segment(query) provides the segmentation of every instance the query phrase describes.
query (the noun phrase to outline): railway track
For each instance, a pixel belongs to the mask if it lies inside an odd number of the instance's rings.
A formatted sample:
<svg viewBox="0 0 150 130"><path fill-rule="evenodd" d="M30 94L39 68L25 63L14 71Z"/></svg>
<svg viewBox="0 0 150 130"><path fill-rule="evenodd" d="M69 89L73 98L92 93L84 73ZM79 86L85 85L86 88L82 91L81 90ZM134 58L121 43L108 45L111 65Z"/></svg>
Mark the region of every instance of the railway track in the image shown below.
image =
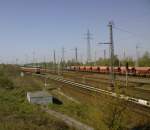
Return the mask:
<svg viewBox="0 0 150 130"><path fill-rule="evenodd" d="M109 74L95 73L90 72L74 71L67 71L65 70L61 73L64 75L71 75L69 76L77 75L84 76L88 78L93 78L99 80L99 79L106 80L110 80ZM128 75L128 82L131 83L142 84L146 84L150 85L150 78L148 77L134 76ZM126 79L125 75L120 75L116 74L115 76L116 76L115 80L117 81L124 82L126 81ZM57 74L53 71L52 71L49 70L45 73Z"/></svg>
<svg viewBox="0 0 150 130"><path fill-rule="evenodd" d="M150 101L141 99L140 98L136 98L128 96L122 94L118 94L114 92L109 91L98 88L92 87L94 86L86 85L81 83L75 82L71 80L66 79L61 76L50 75L46 76L48 75L44 75L34 74L34 75L43 77L49 79L59 82L60 82L71 85L72 86L79 87L77 88L83 89L94 92L103 94L117 98L133 103L149 108L150 108Z"/></svg>
<svg viewBox="0 0 150 130"><path fill-rule="evenodd" d="M116 88L119 92L121 94L128 95L130 97L140 98L146 100L150 100L150 84L148 83L144 83L140 82L140 78L138 83L130 82L132 80L134 80L130 78L132 77L129 78L128 86L126 86L126 81L120 80L115 79L117 80L115 80ZM104 76L99 74L100 75L91 75L87 74L87 75L79 73L74 72L70 72L66 73L65 71L62 76L67 79L76 82L92 86L96 88L99 88L104 90L108 90L108 88L110 85L110 77L105 75ZM137 78L136 80L138 80ZM149 80L148 82L150 82Z"/></svg>
<svg viewBox="0 0 150 130"><path fill-rule="evenodd" d="M109 79L109 74L95 74L88 72L83 73L85 72L77 72L67 71L69 72L65 71L64 74L71 73L69 74L74 74L77 73L75 74L89 75L86 77L97 79L109 80L110 78ZM129 75L128 76L128 81L131 83L139 83L150 84L150 78L147 77L146 79L146 77L142 77L138 76L140 77L136 76L137 77ZM124 81L125 83L126 78L125 80L125 75L116 75L116 81Z"/></svg>
<svg viewBox="0 0 150 130"><path fill-rule="evenodd" d="M80 75L88 77L87 76L90 78L98 79L109 80L109 74L103 73L97 73L86 71L77 71L65 70L61 70L60 73L64 75L64 74L75 75ZM145 84L150 85L150 77L135 76L129 75L128 76L128 82L133 83ZM22 70L25 71L39 73L37 72L42 73L48 73L55 74L58 72L53 70L47 69L41 69L33 68L25 67L21 67ZM116 81L125 82L126 80L125 75L116 74L115 77L116 75Z"/></svg>

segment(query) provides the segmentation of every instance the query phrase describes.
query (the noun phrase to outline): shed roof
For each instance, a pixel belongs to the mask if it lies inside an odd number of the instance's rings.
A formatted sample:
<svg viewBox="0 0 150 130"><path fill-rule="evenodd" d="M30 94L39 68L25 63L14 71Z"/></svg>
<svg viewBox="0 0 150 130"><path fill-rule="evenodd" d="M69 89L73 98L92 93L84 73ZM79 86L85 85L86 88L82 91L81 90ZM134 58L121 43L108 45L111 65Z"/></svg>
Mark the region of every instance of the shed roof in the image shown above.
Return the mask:
<svg viewBox="0 0 150 130"><path fill-rule="evenodd" d="M51 96L48 92L44 91L38 91L34 92L27 92L27 94L31 97L47 97Z"/></svg>

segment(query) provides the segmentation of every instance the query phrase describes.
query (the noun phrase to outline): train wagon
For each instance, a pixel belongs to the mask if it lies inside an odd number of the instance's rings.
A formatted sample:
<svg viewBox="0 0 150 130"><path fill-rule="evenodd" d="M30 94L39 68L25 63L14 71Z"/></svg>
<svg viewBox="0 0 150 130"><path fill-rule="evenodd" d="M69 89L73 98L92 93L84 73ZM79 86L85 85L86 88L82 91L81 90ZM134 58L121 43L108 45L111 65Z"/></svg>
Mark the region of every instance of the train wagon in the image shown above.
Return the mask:
<svg viewBox="0 0 150 130"><path fill-rule="evenodd" d="M125 66L121 66L120 69L120 71L121 69L120 74L126 74L127 68Z"/></svg>
<svg viewBox="0 0 150 130"><path fill-rule="evenodd" d="M105 66L99 66L100 70L99 72L102 73L109 73L109 67Z"/></svg>
<svg viewBox="0 0 150 130"><path fill-rule="evenodd" d="M79 66L75 66L75 70L78 71L80 70L80 67Z"/></svg>
<svg viewBox="0 0 150 130"><path fill-rule="evenodd" d="M120 74L124 74L123 75L127 73L130 75L135 75L135 68L133 67L128 67L128 68L124 66L121 66L120 69Z"/></svg>
<svg viewBox="0 0 150 130"><path fill-rule="evenodd" d="M135 67L135 69L136 75L141 76L146 76L150 75L150 67Z"/></svg>
<svg viewBox="0 0 150 130"><path fill-rule="evenodd" d="M68 67L64 67L66 68L64 69L68 71L71 70L71 66L67 66Z"/></svg>
<svg viewBox="0 0 150 130"><path fill-rule="evenodd" d="M131 75L136 75L136 71L135 67L129 67L128 69L128 73Z"/></svg>
<svg viewBox="0 0 150 130"><path fill-rule="evenodd" d="M119 67L114 67L114 71L116 74L120 74L121 72L121 68Z"/></svg>
<svg viewBox="0 0 150 130"><path fill-rule="evenodd" d="M114 67L114 72L117 74L126 75L124 74L128 73L128 75L139 76L150 76L150 67L130 67L123 66L119 67ZM70 69L72 71L77 71L88 72L92 72L103 73L107 74L111 71L111 67L105 66L71 66Z"/></svg>
<svg viewBox="0 0 150 130"><path fill-rule="evenodd" d="M70 69L70 70L74 71L75 70L75 66L71 66Z"/></svg>
<svg viewBox="0 0 150 130"><path fill-rule="evenodd" d="M21 69L23 72L34 73L40 74L40 67L21 67Z"/></svg>
<svg viewBox="0 0 150 130"><path fill-rule="evenodd" d="M100 70L101 69L97 66L92 66L92 72L99 72Z"/></svg>
<svg viewBox="0 0 150 130"><path fill-rule="evenodd" d="M92 72L92 67L90 66L85 66L85 70L88 72Z"/></svg>
<svg viewBox="0 0 150 130"><path fill-rule="evenodd" d="M79 71L85 71L86 70L85 66L79 66Z"/></svg>

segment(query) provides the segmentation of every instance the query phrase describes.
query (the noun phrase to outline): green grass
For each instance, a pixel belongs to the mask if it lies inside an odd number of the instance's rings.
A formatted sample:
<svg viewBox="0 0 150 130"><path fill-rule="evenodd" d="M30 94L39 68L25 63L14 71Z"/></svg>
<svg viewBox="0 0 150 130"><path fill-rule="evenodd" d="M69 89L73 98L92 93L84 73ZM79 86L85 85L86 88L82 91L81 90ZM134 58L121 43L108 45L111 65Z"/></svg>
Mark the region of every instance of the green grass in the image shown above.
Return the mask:
<svg viewBox="0 0 150 130"><path fill-rule="evenodd" d="M24 78L20 77L19 73L20 73L18 69L14 66L0 66L0 94L0 130L72 130L72 128L70 128L63 122L50 116L46 113L40 109L41 108L37 105L29 104L26 99L26 92L29 91L39 90L42 89L43 80L37 79L27 75Z"/></svg>
<svg viewBox="0 0 150 130"><path fill-rule="evenodd" d="M59 112L63 113L80 121L84 123L89 125L90 126L95 128L95 130L107 130L108 128L104 121L103 120L104 116L103 118L103 113L100 111L98 107L91 105L87 103L77 103L69 100L65 97L57 94L57 93L56 91L54 95L64 103L61 105L53 104L49 104L49 108Z"/></svg>
<svg viewBox="0 0 150 130"><path fill-rule="evenodd" d="M68 115L78 120L95 128L95 130L132 130L132 128L137 126L137 127L141 125L146 126L150 123L150 118L144 116L131 110L135 108L133 108L126 104L128 102L126 102L119 100L103 95L98 95L95 93L91 93L89 96L86 91L80 91L79 89L72 87L70 87L64 84L64 85L60 83L61 84L57 84L57 86L62 86L61 91L65 94L79 101L80 103L73 102L69 100L65 97L57 94L57 90L56 92L56 96L64 103L62 105L50 104L48 108L53 109L60 112ZM145 130L144 127L140 130ZM53 81L51 81L54 87Z"/></svg>
<svg viewBox="0 0 150 130"><path fill-rule="evenodd" d="M91 105L86 103L79 104L65 100L62 101L64 101L63 105L50 104L49 107L51 109L53 109L60 112L68 115L75 118L80 121L89 125L95 128L95 130L107 130L111 129L114 130L125 129L124 124L123 113L122 108L124 107L117 107L117 105L106 105L106 106L100 109L96 106ZM63 99L62 97L61 99ZM108 107L109 106L109 110Z"/></svg>

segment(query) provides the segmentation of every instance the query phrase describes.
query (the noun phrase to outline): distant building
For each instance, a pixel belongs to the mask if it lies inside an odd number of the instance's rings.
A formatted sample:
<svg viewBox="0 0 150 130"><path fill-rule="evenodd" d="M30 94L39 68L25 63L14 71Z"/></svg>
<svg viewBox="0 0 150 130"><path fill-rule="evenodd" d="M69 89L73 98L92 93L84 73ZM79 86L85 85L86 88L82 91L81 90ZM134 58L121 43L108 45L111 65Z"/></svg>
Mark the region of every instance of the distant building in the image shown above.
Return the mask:
<svg viewBox="0 0 150 130"><path fill-rule="evenodd" d="M51 103L53 103L53 98L48 92L44 91L38 91L34 92L27 92L27 100L31 103L36 104L40 104L45 105Z"/></svg>

